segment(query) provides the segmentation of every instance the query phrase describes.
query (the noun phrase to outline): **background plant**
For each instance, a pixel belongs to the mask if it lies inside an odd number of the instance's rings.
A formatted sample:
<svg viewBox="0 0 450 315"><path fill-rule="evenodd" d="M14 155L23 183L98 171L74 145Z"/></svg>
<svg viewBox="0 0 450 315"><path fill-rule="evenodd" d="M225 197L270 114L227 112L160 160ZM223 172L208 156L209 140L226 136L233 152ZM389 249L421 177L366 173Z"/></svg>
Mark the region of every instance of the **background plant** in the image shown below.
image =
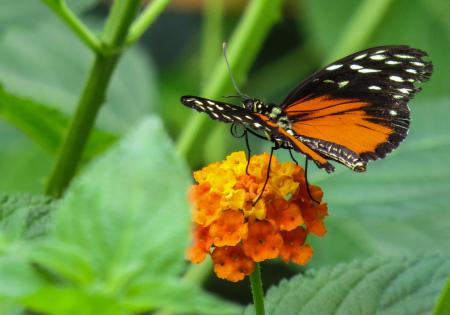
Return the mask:
<svg viewBox="0 0 450 315"><path fill-rule="evenodd" d="M267 309L270 314L358 313L405 314L449 314L449 285L443 290L449 271L449 250L450 136L447 125L450 109L447 77L450 32L448 0L389 1L284 1L254 0L247 3L209 0L201 4L155 0L146 5L137 0L117 0L112 4L86 0L51 0L35 1L20 0L2 2L0 17L0 187L1 236L0 279L1 313L20 313L25 309L51 314L96 313L100 309L106 314L136 313L154 310L179 313L237 313L249 302L248 283L232 287L209 276L208 265L189 269L184 260L189 222L185 191L190 181L188 164L193 170L244 146L229 135L227 127L211 122L179 105L179 97L185 93L217 98L234 93L221 55L221 41L229 41L229 62L244 92L273 101L280 100L288 90L315 68L340 56L371 45L405 43L428 51L436 68L432 78L411 105L413 120L409 139L387 159L370 165L369 171L363 175L340 169L332 176L314 170L309 180L322 186L330 211L328 236L313 246L317 250L307 272L275 262L261 266L266 288L297 273L301 274L272 288L267 295ZM251 144L258 152L268 148L259 142Z"/></svg>

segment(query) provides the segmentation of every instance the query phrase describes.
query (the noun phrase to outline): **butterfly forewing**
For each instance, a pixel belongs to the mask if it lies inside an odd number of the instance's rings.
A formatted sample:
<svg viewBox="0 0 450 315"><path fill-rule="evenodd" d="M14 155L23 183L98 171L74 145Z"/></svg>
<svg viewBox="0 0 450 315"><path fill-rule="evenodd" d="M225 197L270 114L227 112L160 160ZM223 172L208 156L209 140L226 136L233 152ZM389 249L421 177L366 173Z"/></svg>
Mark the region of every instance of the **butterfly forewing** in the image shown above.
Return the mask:
<svg viewBox="0 0 450 315"><path fill-rule="evenodd" d="M253 113L243 108L226 103L195 96L183 96L180 101L185 105L200 112L204 112L209 115L212 119L230 123L238 123L250 128L263 131L270 132L273 130L257 116Z"/></svg>
<svg viewBox="0 0 450 315"><path fill-rule="evenodd" d="M290 93L280 106L286 113L293 124L293 128L298 135L316 139L316 144L323 140L322 149L315 148L324 155L342 163L342 156L334 154L336 150L328 154L329 143L335 144L342 148L344 152L348 150L357 154L365 162L383 157L394 149L407 136L410 115L407 103L419 89L414 84L428 79L432 71L431 63L422 59L427 53L405 46L381 46L355 53L331 64L311 76ZM344 164L352 168L352 164Z"/></svg>

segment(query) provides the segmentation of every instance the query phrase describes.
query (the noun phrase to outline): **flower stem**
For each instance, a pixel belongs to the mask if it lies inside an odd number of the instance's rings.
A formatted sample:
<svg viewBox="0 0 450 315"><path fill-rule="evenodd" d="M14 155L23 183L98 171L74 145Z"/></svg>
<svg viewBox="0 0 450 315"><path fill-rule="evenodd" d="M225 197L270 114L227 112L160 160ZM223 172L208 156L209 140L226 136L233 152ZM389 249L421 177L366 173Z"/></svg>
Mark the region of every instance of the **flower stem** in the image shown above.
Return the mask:
<svg viewBox="0 0 450 315"><path fill-rule="evenodd" d="M263 290L259 263L256 263L254 272L250 275L251 288L255 310L256 315L263 315L265 314L264 303L264 295Z"/></svg>
<svg viewBox="0 0 450 315"><path fill-rule="evenodd" d="M89 29L70 9L64 1L46 0L41 0L61 18L72 30L91 50L95 52L100 52L101 44L99 40Z"/></svg>
<svg viewBox="0 0 450 315"><path fill-rule="evenodd" d="M118 60L121 55L128 28L137 12L140 4L140 0L116 0L114 4L103 33L103 39L104 43L101 51L97 53L92 67L77 106L75 115L63 144L55 165L46 187L46 195L60 196L70 182L74 175L81 160L83 152L99 110L104 100L106 91Z"/></svg>
<svg viewBox="0 0 450 315"><path fill-rule="evenodd" d="M126 41L127 45L130 45L139 39L153 22L160 14L170 2L170 0L153 0L146 8L144 11L136 20L131 26Z"/></svg>
<svg viewBox="0 0 450 315"><path fill-rule="evenodd" d="M432 315L446 315L450 314L450 277L442 291L441 295L439 297L433 310Z"/></svg>

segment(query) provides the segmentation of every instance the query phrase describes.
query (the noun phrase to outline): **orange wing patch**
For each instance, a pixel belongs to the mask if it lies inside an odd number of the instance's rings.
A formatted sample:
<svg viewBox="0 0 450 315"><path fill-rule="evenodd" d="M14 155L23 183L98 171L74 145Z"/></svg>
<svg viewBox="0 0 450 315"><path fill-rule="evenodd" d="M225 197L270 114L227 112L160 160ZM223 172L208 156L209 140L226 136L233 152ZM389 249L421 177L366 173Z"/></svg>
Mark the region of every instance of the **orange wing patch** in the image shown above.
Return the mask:
<svg viewBox="0 0 450 315"><path fill-rule="evenodd" d="M297 150L306 155L311 159L321 168L325 168L329 172L333 172L334 168L327 160L306 145L304 144L292 135L288 133L285 129L278 127L278 125L270 120L268 117L259 113L254 113L264 121L271 127L280 135L291 143Z"/></svg>
<svg viewBox="0 0 450 315"><path fill-rule="evenodd" d="M365 102L358 101L353 99L331 99L324 97L319 97L305 101L299 101L291 105L286 109L286 113L291 120L294 121L292 128L300 135L323 140L341 145L358 154L369 152L375 152L376 148L380 145L387 142L390 136L395 131L387 123L383 125L384 119L378 117L372 117L364 110L369 104ZM380 121L381 125L373 121Z"/></svg>

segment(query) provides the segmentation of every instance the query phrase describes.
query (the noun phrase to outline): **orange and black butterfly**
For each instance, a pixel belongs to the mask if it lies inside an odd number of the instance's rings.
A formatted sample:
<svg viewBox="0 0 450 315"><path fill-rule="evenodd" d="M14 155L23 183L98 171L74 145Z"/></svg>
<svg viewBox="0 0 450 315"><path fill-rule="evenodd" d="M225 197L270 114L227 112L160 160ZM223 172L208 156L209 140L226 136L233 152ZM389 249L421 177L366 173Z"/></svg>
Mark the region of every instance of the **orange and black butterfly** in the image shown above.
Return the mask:
<svg viewBox="0 0 450 315"><path fill-rule="evenodd" d="M242 108L226 103L194 96L183 96L180 101L185 105L198 111L207 113L211 118L225 122L243 125L246 130L261 132L277 147L293 149L304 154L320 168L324 168L328 172L333 172L334 168L328 160L333 160L359 172L365 171L368 161L384 158L389 152L393 151L407 135L410 122L410 112L407 103L420 89L414 84L428 80L432 72L432 63L424 60L425 52L403 45L374 47L352 54L329 65L308 77L288 95L280 105L265 103L258 99L243 96Z"/></svg>

